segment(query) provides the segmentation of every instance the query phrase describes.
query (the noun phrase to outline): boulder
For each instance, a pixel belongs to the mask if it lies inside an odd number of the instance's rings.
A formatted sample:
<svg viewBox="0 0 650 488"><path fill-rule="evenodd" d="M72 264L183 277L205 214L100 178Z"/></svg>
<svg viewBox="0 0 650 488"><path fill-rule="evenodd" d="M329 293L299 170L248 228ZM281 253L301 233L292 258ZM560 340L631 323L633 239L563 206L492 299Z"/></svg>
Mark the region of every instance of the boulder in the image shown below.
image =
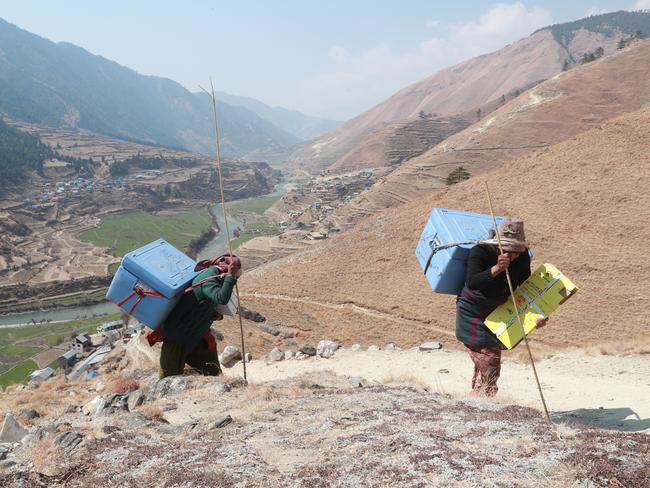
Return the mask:
<svg viewBox="0 0 650 488"><path fill-rule="evenodd" d="M120 410L128 410L128 404L129 394L111 394L102 397L98 403L95 413L95 417L106 415L110 415Z"/></svg>
<svg viewBox="0 0 650 488"><path fill-rule="evenodd" d="M208 426L208 430L212 430L216 429L221 428L229 424L233 421L232 417L230 415L226 415L225 417L218 419L213 422Z"/></svg>
<svg viewBox="0 0 650 488"><path fill-rule="evenodd" d="M145 393L141 390L135 390L128 395L127 403L127 407L129 411L133 411L137 407L143 404L145 400Z"/></svg>
<svg viewBox="0 0 650 488"><path fill-rule="evenodd" d="M61 434L54 440L54 444L60 447L64 452L69 453L73 451L83 440L84 436L80 433L72 431L68 431Z"/></svg>
<svg viewBox="0 0 650 488"><path fill-rule="evenodd" d="M159 380L151 387L146 397L146 401L152 401L157 399L175 395L182 393L187 389L187 380L181 376L171 376Z"/></svg>
<svg viewBox="0 0 650 488"><path fill-rule="evenodd" d="M244 307L240 307L240 313L242 317L242 318L253 321L259 323L265 322L266 318L257 312L255 311L249 310Z"/></svg>
<svg viewBox="0 0 650 488"><path fill-rule="evenodd" d="M284 359L287 360L291 359L295 356L294 355L293 351L288 350L284 352Z"/></svg>
<svg viewBox="0 0 650 488"><path fill-rule="evenodd" d="M95 413L99 404L102 400L102 396L96 396L82 407L82 412L86 415L90 415Z"/></svg>
<svg viewBox="0 0 650 488"><path fill-rule="evenodd" d="M6 413L2 428L0 431L0 442L19 442L29 433L10 413Z"/></svg>
<svg viewBox="0 0 650 488"><path fill-rule="evenodd" d="M269 359L273 360L274 361L281 361L285 358L284 354L279 348L275 347L269 354Z"/></svg>
<svg viewBox="0 0 650 488"><path fill-rule="evenodd" d="M419 350L422 351L429 351L438 350L442 348L442 344L439 342L425 342L419 346Z"/></svg>
<svg viewBox="0 0 650 488"><path fill-rule="evenodd" d="M24 411L23 409L19 415L22 418L31 420L40 417L39 413L36 410L32 409L25 409Z"/></svg>
<svg viewBox="0 0 650 488"><path fill-rule="evenodd" d="M308 345L304 345L299 351L308 356L316 356L317 352L316 348L312 346Z"/></svg>
<svg viewBox="0 0 650 488"><path fill-rule="evenodd" d="M338 342L332 341L323 340L318 343L317 349L317 355L324 358L329 358L333 356L336 351L340 346Z"/></svg>
<svg viewBox="0 0 650 488"><path fill-rule="evenodd" d="M261 330L269 334L274 336L278 336L280 334L280 330L276 327L266 322L257 325Z"/></svg>
<svg viewBox="0 0 650 488"><path fill-rule="evenodd" d="M129 429L137 429L148 425L152 423L145 417L145 415L140 412L132 412L127 416L125 421L126 425Z"/></svg>
<svg viewBox="0 0 650 488"><path fill-rule="evenodd" d="M240 349L235 346L226 346L221 356L221 363L227 367L232 365L236 362L242 359L242 355Z"/></svg>
<svg viewBox="0 0 650 488"><path fill-rule="evenodd" d="M1 443L0 446L0 460L4 460L11 451L11 444L7 443Z"/></svg>

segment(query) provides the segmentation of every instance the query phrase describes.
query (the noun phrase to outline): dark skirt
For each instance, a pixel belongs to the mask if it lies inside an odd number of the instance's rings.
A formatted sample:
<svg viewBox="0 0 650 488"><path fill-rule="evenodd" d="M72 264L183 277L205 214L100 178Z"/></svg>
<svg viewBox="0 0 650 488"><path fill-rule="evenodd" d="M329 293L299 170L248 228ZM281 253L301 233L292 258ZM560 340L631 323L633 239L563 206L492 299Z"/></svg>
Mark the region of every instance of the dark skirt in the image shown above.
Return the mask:
<svg viewBox="0 0 650 488"><path fill-rule="evenodd" d="M470 289L465 286L457 298L456 329L456 336L459 341L470 347L484 347L499 348L504 349L503 345L497 338L487 327L484 322L485 318L500 305L506 302L507 297L487 297L477 290Z"/></svg>

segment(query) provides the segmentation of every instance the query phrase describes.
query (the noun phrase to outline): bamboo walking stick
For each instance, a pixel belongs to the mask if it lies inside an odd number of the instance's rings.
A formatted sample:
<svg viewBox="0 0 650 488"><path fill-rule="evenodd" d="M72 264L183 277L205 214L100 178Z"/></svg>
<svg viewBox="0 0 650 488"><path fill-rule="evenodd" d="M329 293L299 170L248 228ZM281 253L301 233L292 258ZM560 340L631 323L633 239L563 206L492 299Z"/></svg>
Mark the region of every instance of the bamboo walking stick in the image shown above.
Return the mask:
<svg viewBox="0 0 650 488"><path fill-rule="evenodd" d="M229 255L233 256L231 239L229 229L225 201L220 148L220 137L215 95L212 80L210 80L211 92L199 87L211 97L213 118L215 133L216 150L217 150L216 158L219 180L221 201ZM244 382L247 383L246 356L244 335L243 328L243 323L240 309L241 305L238 284L236 282L235 289L238 306L238 312L242 352L242 359Z"/></svg>
<svg viewBox="0 0 650 488"><path fill-rule="evenodd" d="M527 351L534 375L537 387L543 407L546 419L550 422L550 418L549 414L543 393L532 354L529 345L522 320L518 309L510 276L508 269L506 268L505 272L509 290L517 319ZM487 180L485 180L485 184L489 207L498 243L499 251L500 254L504 254L502 246L501 239L493 209L490 193Z"/></svg>

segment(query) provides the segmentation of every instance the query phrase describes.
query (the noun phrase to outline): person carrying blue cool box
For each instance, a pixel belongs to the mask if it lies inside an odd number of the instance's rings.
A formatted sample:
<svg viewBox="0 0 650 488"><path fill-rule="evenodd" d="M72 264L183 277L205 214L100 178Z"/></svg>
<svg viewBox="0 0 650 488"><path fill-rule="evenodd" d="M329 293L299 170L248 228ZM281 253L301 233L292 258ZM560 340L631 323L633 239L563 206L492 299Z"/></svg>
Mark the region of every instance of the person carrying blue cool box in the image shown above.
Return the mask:
<svg viewBox="0 0 650 488"><path fill-rule="evenodd" d="M465 345L474 364L474 372L472 380L472 393L493 396L498 392L497 381L500 375L502 344L484 323L485 318L496 308L510 299L510 294L505 271L508 270L514 288L523 283L531 274L531 260L524 232L524 221L517 219L507 218L498 226L504 253L500 255L498 246L495 239L490 239L493 243L483 243L475 245L468 256L465 285L457 298L456 329L456 338ZM537 322L537 328L545 326L547 318Z"/></svg>
<svg viewBox="0 0 650 488"><path fill-rule="evenodd" d="M157 342L163 342L160 359L160 378L182 374L186 364L206 375L216 376L221 374L215 338L210 329L212 322L223 318L216 309L216 305L224 305L228 303L237 280L241 275L241 262L237 256L224 255L218 258L201 261L196 265L195 271L204 270L193 279L192 284L161 326L147 336L148 343L153 346Z"/></svg>

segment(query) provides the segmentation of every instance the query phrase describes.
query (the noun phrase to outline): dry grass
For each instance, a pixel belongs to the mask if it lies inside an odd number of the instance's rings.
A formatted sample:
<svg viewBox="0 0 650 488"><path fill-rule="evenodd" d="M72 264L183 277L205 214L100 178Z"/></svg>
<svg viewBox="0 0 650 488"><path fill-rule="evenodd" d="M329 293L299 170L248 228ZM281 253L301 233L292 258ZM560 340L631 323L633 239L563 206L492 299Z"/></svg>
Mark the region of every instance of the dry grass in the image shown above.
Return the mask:
<svg viewBox="0 0 650 488"><path fill-rule="evenodd" d="M65 470L67 461L60 451L55 445L53 436L48 436L38 441L31 449L31 458L33 462L35 472L50 476L54 476L61 473Z"/></svg>
<svg viewBox="0 0 650 488"><path fill-rule="evenodd" d="M140 383L136 380L132 378L124 377L118 377L109 381L104 390L110 393L117 394L128 393L136 390L140 388Z"/></svg>
<svg viewBox="0 0 650 488"><path fill-rule="evenodd" d="M586 351L593 354L612 355L639 354L650 354L650 335L642 335L634 338L634 340L618 341L611 341L603 343L599 345L588 347Z"/></svg>
<svg viewBox="0 0 650 488"><path fill-rule="evenodd" d="M161 407L157 405L153 404L144 404L139 410L148 420L157 421L159 422L164 420L164 413Z"/></svg>
<svg viewBox="0 0 650 488"><path fill-rule="evenodd" d="M407 386L412 387L421 392L429 392L432 390L431 386L422 379L411 374L393 375L392 374L386 376L379 381L384 385L403 386ZM435 393L446 394L442 385L438 384L435 389Z"/></svg>

